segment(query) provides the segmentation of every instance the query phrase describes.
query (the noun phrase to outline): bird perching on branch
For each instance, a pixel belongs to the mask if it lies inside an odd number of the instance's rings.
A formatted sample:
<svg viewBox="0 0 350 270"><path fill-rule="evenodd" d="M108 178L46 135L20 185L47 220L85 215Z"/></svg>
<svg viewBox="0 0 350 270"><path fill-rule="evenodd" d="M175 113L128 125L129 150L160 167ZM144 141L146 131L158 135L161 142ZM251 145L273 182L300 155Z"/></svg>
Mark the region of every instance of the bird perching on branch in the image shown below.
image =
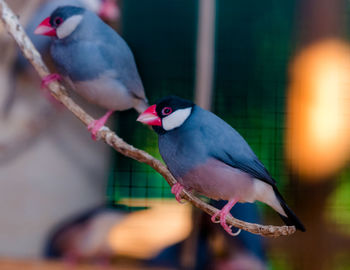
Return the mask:
<svg viewBox="0 0 350 270"><path fill-rule="evenodd" d="M141 80L139 76L133 55L126 42L110 27L101 20L97 15L90 11L83 8L72 6L64 6L58 8L37 27L35 31L36 34L49 36L53 37L50 51L54 62L59 70L59 74L52 74L43 80L44 84L50 83L49 82L62 76L75 91L90 102L109 110L102 118L93 122L89 127L94 139L99 130L105 123L114 110L120 111L133 108L140 113L144 111L147 107L147 100Z"/></svg>
<svg viewBox="0 0 350 270"><path fill-rule="evenodd" d="M220 212L212 216L212 221L216 223L216 219L219 215L221 225L229 234L234 235L231 231L231 226L226 225L226 217L230 212L231 208L238 202L253 202L257 200L265 203L277 211L287 225L293 225L301 231L305 231L304 226L293 212L287 205L278 190L275 182L244 139L238 132L220 118L208 111L201 108L190 101L172 96L160 100L157 104L150 107L138 117L138 121L152 126L159 136L159 150L162 157L171 172L178 182L172 189L178 201L181 199L179 195L183 189L193 190L213 199L230 200Z"/></svg>

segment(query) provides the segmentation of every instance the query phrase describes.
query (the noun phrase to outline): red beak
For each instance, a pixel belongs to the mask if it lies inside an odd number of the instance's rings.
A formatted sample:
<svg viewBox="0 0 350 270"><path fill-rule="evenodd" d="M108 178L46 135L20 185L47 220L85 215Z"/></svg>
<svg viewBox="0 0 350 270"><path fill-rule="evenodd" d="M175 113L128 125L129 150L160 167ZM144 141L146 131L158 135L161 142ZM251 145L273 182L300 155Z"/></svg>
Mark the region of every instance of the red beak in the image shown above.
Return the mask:
<svg viewBox="0 0 350 270"><path fill-rule="evenodd" d="M50 21L50 17L48 17L42 21L35 30L34 33L38 35L55 36L56 36L56 29L51 26Z"/></svg>
<svg viewBox="0 0 350 270"><path fill-rule="evenodd" d="M115 1L116 0L104 0L102 3L102 4L98 13L98 15L102 18L109 20L115 20L119 17L120 13L119 7L118 6Z"/></svg>
<svg viewBox="0 0 350 270"><path fill-rule="evenodd" d="M153 126L162 126L162 123L160 118L157 114L156 109L156 105L153 105L148 108L141 114L139 116L137 119L137 121L138 121L145 124Z"/></svg>

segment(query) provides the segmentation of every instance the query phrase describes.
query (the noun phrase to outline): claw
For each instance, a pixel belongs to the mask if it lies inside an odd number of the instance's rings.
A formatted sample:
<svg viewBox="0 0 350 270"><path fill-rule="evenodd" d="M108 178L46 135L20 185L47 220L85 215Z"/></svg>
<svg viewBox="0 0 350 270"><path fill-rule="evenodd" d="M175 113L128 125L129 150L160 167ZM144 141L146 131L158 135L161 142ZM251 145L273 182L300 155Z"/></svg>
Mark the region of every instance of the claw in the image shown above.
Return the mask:
<svg viewBox="0 0 350 270"><path fill-rule="evenodd" d="M175 195L178 189L178 183L174 184L171 188L171 193Z"/></svg>
<svg viewBox="0 0 350 270"><path fill-rule="evenodd" d="M53 81L61 80L62 79L60 75L56 73L53 73L48 75L43 78L41 84L41 88L43 89L47 88L48 85Z"/></svg>
<svg viewBox="0 0 350 270"><path fill-rule="evenodd" d="M211 221L214 223L220 223L223 228L226 232L232 236L236 236L240 234L241 230L242 229L238 229L234 234L231 229L232 227L232 225L227 225L226 220L227 215L230 215L230 211L232 208L238 201L237 199L232 199L234 200L230 200L221 210L217 212L211 217ZM219 216L220 216L220 219L219 220L215 219Z"/></svg>
<svg viewBox="0 0 350 270"><path fill-rule="evenodd" d="M220 218L219 220L215 219L219 216L220 212L221 211L217 211L211 218L211 221L214 223L220 223Z"/></svg>
<svg viewBox="0 0 350 270"><path fill-rule="evenodd" d="M232 236L236 236L240 234L241 230L242 229L238 229L234 234L231 229L232 227L232 225L227 225L226 220L226 216L221 216L220 219L220 223L223 228L228 234Z"/></svg>
<svg viewBox="0 0 350 270"><path fill-rule="evenodd" d="M42 80L41 85L41 89L42 89L44 93L43 93L44 95L51 103L59 108L62 108L62 104L60 103L50 94L49 93L47 89L48 85L53 81L60 80L62 79L60 75L56 73L55 73L45 76Z"/></svg>
<svg viewBox="0 0 350 270"><path fill-rule="evenodd" d="M110 116L113 112L112 110L109 110L104 116L97 120L92 121L88 126L88 130L92 133L91 134L92 139L96 141L97 137L97 135L100 130L105 124Z"/></svg>
<svg viewBox="0 0 350 270"><path fill-rule="evenodd" d="M185 201L182 201L182 199L180 195L181 192L183 188L180 190L179 191L175 196L176 200L181 204L185 204Z"/></svg>
<svg viewBox="0 0 350 270"><path fill-rule="evenodd" d="M182 199L180 193L181 195L181 193L184 188L180 183L177 183L173 185L171 189L171 193L174 194L176 199L179 203L183 204L186 202L182 202L181 199Z"/></svg>
<svg viewBox="0 0 350 270"><path fill-rule="evenodd" d="M227 232L232 236L237 236L241 233L241 229L238 229L234 234L231 230L231 232Z"/></svg>

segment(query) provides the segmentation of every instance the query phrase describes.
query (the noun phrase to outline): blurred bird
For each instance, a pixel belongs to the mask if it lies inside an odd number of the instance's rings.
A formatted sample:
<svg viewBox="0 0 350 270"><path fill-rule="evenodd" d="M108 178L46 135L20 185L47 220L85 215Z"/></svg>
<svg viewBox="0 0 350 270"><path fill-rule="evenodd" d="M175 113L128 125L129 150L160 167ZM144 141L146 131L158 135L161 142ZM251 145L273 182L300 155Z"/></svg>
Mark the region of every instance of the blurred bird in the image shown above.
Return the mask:
<svg viewBox="0 0 350 270"><path fill-rule="evenodd" d="M51 259L56 259L63 258L70 259L72 262L84 260L107 260L115 256L115 252L108 242L108 236L111 230L125 219L126 213L121 210L106 206L100 206L74 216L61 224L57 225L48 237L44 250L44 257Z"/></svg>
<svg viewBox="0 0 350 270"><path fill-rule="evenodd" d="M88 127L94 139L99 130L105 123L113 111L134 108L140 113L144 111L147 107L147 101L144 90L134 59L132 52L126 43L117 33L92 12L82 8L71 6L66 6L58 8L36 28L35 33L54 37L50 48L51 55L60 73L76 92L91 102L109 110L103 117L95 121ZM58 78L57 74L52 74L42 81L46 84L53 80Z"/></svg>
<svg viewBox="0 0 350 270"><path fill-rule="evenodd" d="M34 32L37 26L47 15L51 13L60 6L69 5L80 7L84 7L101 16L101 18L112 21L117 19L119 15L119 8L114 0L49 0L41 5L29 21L25 29L28 36L38 51L42 54L48 51L51 43L51 40L39 35L35 35ZM11 73L11 84L4 102L2 110L5 115L9 112L12 106L15 96L16 80L16 76L27 68L29 63L25 57L18 51L18 55L13 66Z"/></svg>
<svg viewBox="0 0 350 270"><path fill-rule="evenodd" d="M231 208L238 202L253 202L257 200L265 203L277 211L287 225L293 225L301 231L305 231L304 226L288 206L277 189L276 183L240 134L228 124L214 114L201 108L190 101L173 96L169 96L159 101L156 105L152 105L139 116L137 120L141 122L152 126L158 135L159 150L162 157L171 172L178 182L172 188L172 192L179 202L182 189L193 190L213 199L223 199L229 202L216 214L212 216L212 221L216 223L216 218L220 215L220 223L227 232L232 235L231 226L226 225L226 217L229 213Z"/></svg>

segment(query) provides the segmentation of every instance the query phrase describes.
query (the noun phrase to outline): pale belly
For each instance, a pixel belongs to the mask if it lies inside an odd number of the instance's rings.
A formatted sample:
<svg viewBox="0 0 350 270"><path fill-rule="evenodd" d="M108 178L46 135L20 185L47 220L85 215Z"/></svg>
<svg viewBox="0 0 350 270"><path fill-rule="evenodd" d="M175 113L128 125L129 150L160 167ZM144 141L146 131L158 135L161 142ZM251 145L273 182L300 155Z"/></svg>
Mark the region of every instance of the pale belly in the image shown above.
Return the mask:
<svg viewBox="0 0 350 270"><path fill-rule="evenodd" d="M189 172L179 180L185 187L194 189L196 191L212 199L220 199L229 200L235 198L242 202L255 202L254 193L254 179L248 174L214 159L211 159L203 165L197 167Z"/></svg>
<svg viewBox="0 0 350 270"><path fill-rule="evenodd" d="M135 99L123 85L117 81L106 78L99 78L92 81L82 81L73 83L75 91L84 98L91 103L98 105L109 110L115 110L120 111L130 109L135 106Z"/></svg>
<svg viewBox="0 0 350 270"><path fill-rule="evenodd" d="M242 203L249 202L251 203L257 200L265 203L281 214L285 214L281 206L274 193L272 186L260 180L254 178L250 175L238 169L232 167L215 159L209 159L206 163L195 168L182 177L177 180L188 189L192 189L210 198L218 200L218 199L229 200L235 199Z"/></svg>

